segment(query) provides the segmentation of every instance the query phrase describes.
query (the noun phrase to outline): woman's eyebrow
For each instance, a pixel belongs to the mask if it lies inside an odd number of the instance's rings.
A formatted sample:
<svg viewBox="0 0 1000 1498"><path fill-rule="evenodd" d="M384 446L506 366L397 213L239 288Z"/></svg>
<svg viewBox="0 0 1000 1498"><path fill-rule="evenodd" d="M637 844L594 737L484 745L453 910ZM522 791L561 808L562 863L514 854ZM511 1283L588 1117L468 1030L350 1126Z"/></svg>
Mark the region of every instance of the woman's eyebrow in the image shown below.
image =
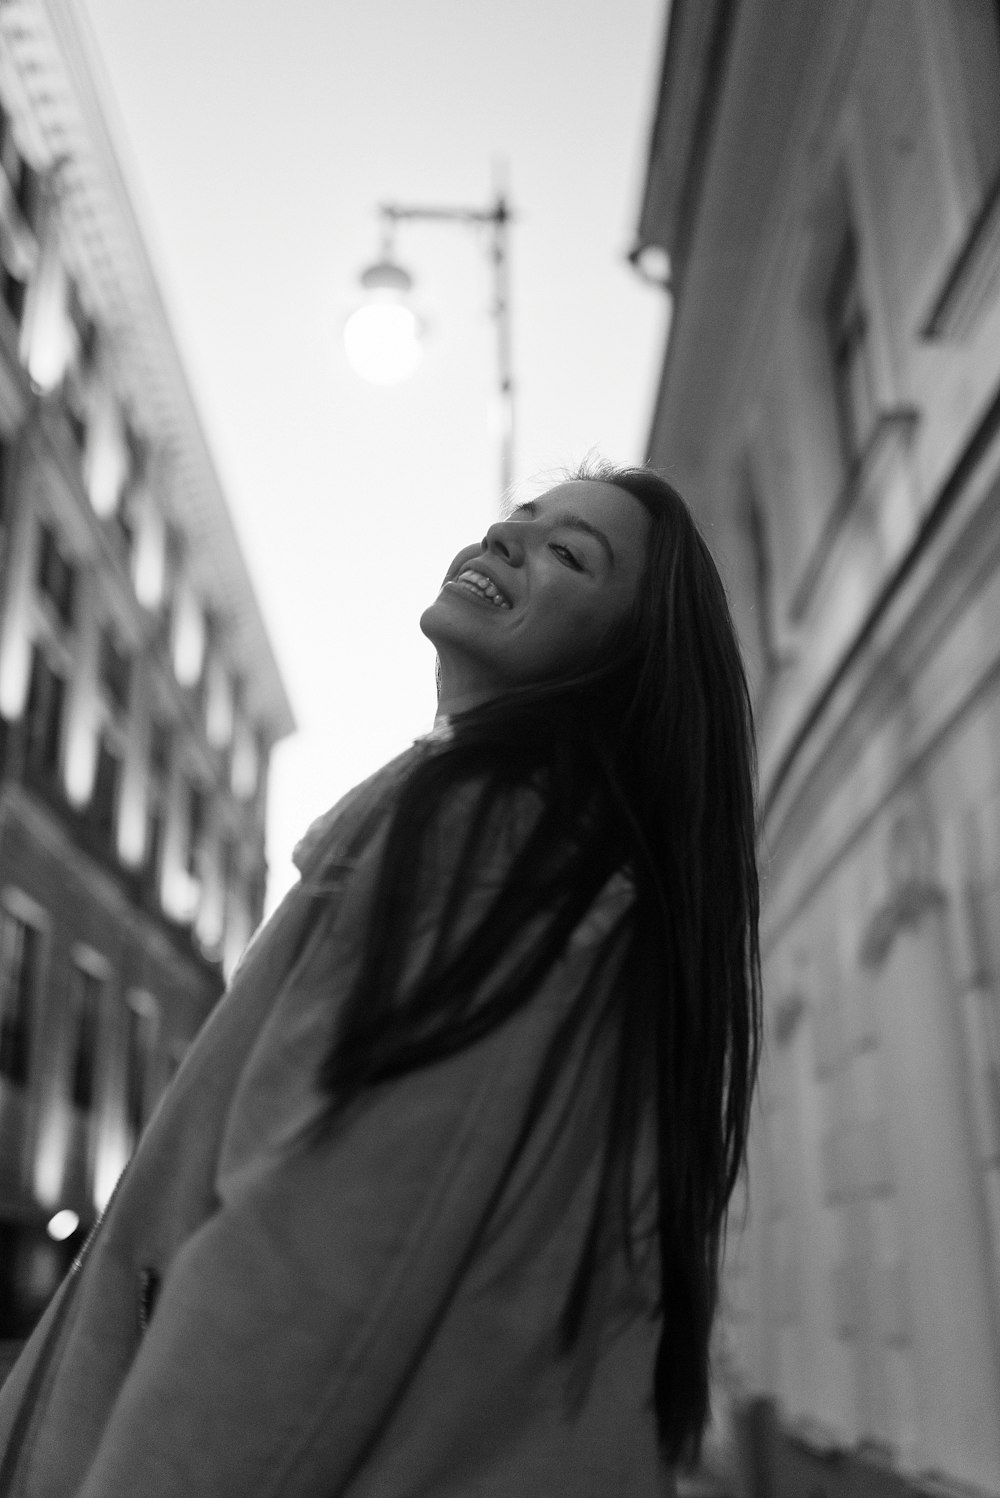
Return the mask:
<svg viewBox="0 0 1000 1498"><path fill-rule="evenodd" d="M610 542L604 532L582 517L571 512L560 511L544 516L552 525L576 529L596 539L604 549L610 566L615 566L615 555ZM511 512L511 516L525 514L531 518L538 517L538 505L533 501L527 501L514 507Z"/></svg>

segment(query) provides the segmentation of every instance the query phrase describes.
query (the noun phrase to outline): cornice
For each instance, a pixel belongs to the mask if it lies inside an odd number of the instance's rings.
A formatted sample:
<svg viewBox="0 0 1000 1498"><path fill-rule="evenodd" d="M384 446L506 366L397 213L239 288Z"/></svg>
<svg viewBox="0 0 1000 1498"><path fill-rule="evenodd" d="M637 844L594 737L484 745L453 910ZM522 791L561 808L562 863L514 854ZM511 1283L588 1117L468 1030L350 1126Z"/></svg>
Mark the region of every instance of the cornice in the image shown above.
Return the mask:
<svg viewBox="0 0 1000 1498"><path fill-rule="evenodd" d="M741 0L672 0L649 147L638 233L639 245L656 245L668 251L671 262L671 288L677 293L695 216L706 156L717 111L728 48Z"/></svg>
<svg viewBox="0 0 1000 1498"><path fill-rule="evenodd" d="M702 463L705 424L724 426L723 412L759 373L761 352L774 327L774 295L781 297L796 233L799 201L789 185L815 176L818 161L829 151L831 132L869 12L864 0L843 0L835 7L815 0L730 0L725 46L718 45L711 75L703 80L701 97L690 100L686 119L678 103L694 86L687 72L705 71L708 40L683 46L682 15L672 22L668 50L676 48L674 98L662 93L649 161L642 225L672 256L674 308L646 449L648 458L670 470L682 485ZM681 9L696 12L686 23L689 37L716 12L706 5L704 17L693 0Z"/></svg>

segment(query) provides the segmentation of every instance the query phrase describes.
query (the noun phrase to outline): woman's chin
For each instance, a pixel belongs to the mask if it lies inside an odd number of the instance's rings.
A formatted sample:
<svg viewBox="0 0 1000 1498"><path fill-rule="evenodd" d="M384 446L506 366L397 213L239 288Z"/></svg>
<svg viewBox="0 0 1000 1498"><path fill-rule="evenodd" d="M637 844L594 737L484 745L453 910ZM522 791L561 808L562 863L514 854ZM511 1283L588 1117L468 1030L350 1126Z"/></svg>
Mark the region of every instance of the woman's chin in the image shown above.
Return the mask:
<svg viewBox="0 0 1000 1498"><path fill-rule="evenodd" d="M423 634L431 639L432 643L436 643L436 631L435 626L442 622L441 595L425 608L419 619L419 626Z"/></svg>
<svg viewBox="0 0 1000 1498"><path fill-rule="evenodd" d="M445 585L437 597L424 611L420 617L419 624L421 631L436 644L439 631L445 639L458 639L468 632L473 610L482 610L482 606L474 599L468 600L463 597L460 591Z"/></svg>

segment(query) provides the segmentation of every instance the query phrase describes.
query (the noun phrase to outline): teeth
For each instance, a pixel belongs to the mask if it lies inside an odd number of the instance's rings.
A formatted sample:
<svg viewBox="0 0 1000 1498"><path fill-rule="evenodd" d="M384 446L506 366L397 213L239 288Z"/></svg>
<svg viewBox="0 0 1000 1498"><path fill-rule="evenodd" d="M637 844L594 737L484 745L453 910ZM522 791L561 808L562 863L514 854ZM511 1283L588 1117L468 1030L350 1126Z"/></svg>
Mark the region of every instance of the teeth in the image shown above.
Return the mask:
<svg viewBox="0 0 1000 1498"><path fill-rule="evenodd" d="M511 606L488 577L471 569L466 569L453 581L468 586L480 596L488 599L496 607L507 608Z"/></svg>

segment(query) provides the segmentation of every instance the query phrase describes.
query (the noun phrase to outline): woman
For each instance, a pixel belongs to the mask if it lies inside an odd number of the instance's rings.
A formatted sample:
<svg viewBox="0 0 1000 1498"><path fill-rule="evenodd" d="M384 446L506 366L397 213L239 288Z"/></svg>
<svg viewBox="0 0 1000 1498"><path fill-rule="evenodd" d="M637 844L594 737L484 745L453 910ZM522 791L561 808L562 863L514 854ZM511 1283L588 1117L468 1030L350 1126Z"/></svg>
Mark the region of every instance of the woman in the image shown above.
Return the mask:
<svg viewBox="0 0 1000 1498"><path fill-rule="evenodd" d="M436 731L352 793L299 846L302 880L252 946L153 1119L101 1222L0 1394L0 1491L24 1498L264 1498L661 1494L667 1468L696 1447L708 1412L708 1353L726 1205L742 1161L758 1043L759 995L751 724L745 681L721 581L681 499L651 471L589 468L509 516L456 558L420 626L438 649L440 710Z"/></svg>

